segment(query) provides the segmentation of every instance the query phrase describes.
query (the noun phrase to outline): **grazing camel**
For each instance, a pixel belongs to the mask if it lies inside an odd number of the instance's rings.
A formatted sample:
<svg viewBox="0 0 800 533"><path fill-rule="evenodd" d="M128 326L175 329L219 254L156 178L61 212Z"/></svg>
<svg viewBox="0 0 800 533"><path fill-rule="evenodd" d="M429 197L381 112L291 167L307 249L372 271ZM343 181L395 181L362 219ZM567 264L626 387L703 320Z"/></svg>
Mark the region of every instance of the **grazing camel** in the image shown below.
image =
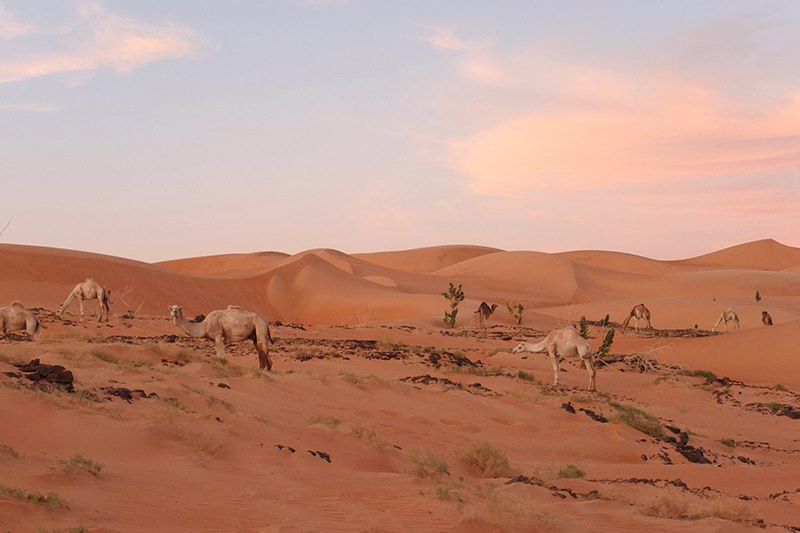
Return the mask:
<svg viewBox="0 0 800 533"><path fill-rule="evenodd" d="M762 311L762 323L766 326L772 326L773 324L773 320L770 314L766 311Z"/></svg>
<svg viewBox="0 0 800 533"><path fill-rule="evenodd" d="M226 309L212 311L199 323L192 322L184 318L181 306L173 305L168 308L175 324L190 336L196 338L206 338L215 342L217 357L225 359L225 344L242 341L248 339L252 340L259 357L259 365L261 369L271 370L272 363L269 357L269 343L274 342L270 335L269 326L266 320L255 313L242 310L237 306L230 306Z"/></svg>
<svg viewBox="0 0 800 533"><path fill-rule="evenodd" d="M740 323L739 318L737 313L731 309L726 309L728 310L724 311L715 325L712 329L713 333L719 325L724 322L725 329L725 333L728 334L728 322L734 322L734 329L740 330Z"/></svg>
<svg viewBox="0 0 800 533"><path fill-rule="evenodd" d="M546 338L537 344L531 344L521 341L511 352L515 354L525 351L534 352L541 352L546 350L549 354L554 372L554 384L559 385L559 357L578 357L585 366L589 374L589 391L596 391L595 378L596 372L588 341L580 336L578 332L572 327L565 328L551 331Z"/></svg>
<svg viewBox="0 0 800 533"><path fill-rule="evenodd" d="M84 301L89 300L97 299L101 307L101 312L98 317L98 321L108 321L108 314L110 310L110 299L111 291L104 288L92 278L88 278L84 281L76 285L67 298L58 308L56 315L60 320L64 312L74 299L78 299L80 311L80 320L84 319L85 310Z"/></svg>
<svg viewBox="0 0 800 533"><path fill-rule="evenodd" d="M485 329L487 320L491 316L498 306L497 304L492 304L491 307L484 301L479 306L478 310L474 311L475 314L478 314L479 322L481 328Z"/></svg>
<svg viewBox="0 0 800 533"><path fill-rule="evenodd" d="M650 310L643 304L641 303L633 307L628 316L622 325L622 328L627 328L631 320L635 318L636 319L635 326L635 330L640 330L640 320L645 320L647 330L648 329L652 329L650 318Z"/></svg>
<svg viewBox="0 0 800 533"><path fill-rule="evenodd" d="M24 330L35 339L37 338L40 330L40 324L34 313L26 309L22 303L18 301L14 301L8 307L0 307L0 338L8 332Z"/></svg>

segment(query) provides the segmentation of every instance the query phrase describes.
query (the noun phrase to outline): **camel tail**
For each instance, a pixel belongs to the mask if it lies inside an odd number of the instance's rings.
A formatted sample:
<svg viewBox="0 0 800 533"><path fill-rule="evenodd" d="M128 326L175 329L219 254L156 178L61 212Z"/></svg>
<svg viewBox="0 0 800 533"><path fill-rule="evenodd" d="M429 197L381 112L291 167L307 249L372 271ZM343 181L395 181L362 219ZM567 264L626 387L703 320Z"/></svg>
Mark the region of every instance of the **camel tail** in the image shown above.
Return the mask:
<svg viewBox="0 0 800 533"><path fill-rule="evenodd" d="M270 343L275 343L271 336L268 322L266 320L259 318L260 324L256 328L256 339L259 345L267 349Z"/></svg>
<svg viewBox="0 0 800 533"><path fill-rule="evenodd" d="M37 318L31 317L28 321L26 329L29 334L34 338L38 338L41 329L41 325Z"/></svg>

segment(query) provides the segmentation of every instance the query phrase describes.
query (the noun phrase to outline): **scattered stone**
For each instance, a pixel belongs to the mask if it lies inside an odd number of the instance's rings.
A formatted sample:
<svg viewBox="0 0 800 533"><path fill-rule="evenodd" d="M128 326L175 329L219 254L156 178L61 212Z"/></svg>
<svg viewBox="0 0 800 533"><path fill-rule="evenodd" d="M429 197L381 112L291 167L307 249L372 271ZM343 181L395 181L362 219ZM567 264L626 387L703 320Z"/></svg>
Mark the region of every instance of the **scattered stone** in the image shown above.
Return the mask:
<svg viewBox="0 0 800 533"><path fill-rule="evenodd" d="M231 389L231 387L227 384L221 382L216 385L220 388L228 389Z"/></svg>
<svg viewBox="0 0 800 533"><path fill-rule="evenodd" d="M39 358L31 360L28 364L15 364L21 374L24 374L27 379L39 385L48 384L59 387L69 392L73 392L74 375L71 371L60 365L55 365L41 364Z"/></svg>
<svg viewBox="0 0 800 533"><path fill-rule="evenodd" d="M215 419L217 421L221 423L222 423L222 419L218 416L216 416Z"/></svg>
<svg viewBox="0 0 800 533"><path fill-rule="evenodd" d="M307 451L312 455L318 457L323 460L329 463L333 462L332 461L331 457L328 453L317 450L316 451L308 450Z"/></svg>
<svg viewBox="0 0 800 533"><path fill-rule="evenodd" d="M279 450L283 450L285 449L291 453L293 454L297 451L292 447L287 445L280 444L276 444L275 447ZM262 445L263 447L263 442Z"/></svg>
<svg viewBox="0 0 800 533"><path fill-rule="evenodd" d="M692 446L688 445L681 445L679 444L675 446L676 451L677 451L692 463L701 464L710 464L712 463L709 459L705 457L704 452L701 448L696 448Z"/></svg>
<svg viewBox="0 0 800 533"><path fill-rule="evenodd" d="M101 390L105 392L109 395L118 397L130 403L135 399L155 399L159 398L158 394L153 392L147 393L141 389L136 389L132 390L124 387L101 387Z"/></svg>
<svg viewBox="0 0 800 533"><path fill-rule="evenodd" d="M567 403L562 403L561 408L568 412L572 414L576 414L576 411L574 407L571 403L572 402L565 402Z"/></svg>
<svg viewBox="0 0 800 533"><path fill-rule="evenodd" d="M745 456L737 456L737 460L738 460L743 463L752 465L756 465L755 461Z"/></svg>
<svg viewBox="0 0 800 533"><path fill-rule="evenodd" d="M580 408L580 411L584 413L595 421L602 423L607 423L608 419L602 415L598 414L591 410L583 408Z"/></svg>

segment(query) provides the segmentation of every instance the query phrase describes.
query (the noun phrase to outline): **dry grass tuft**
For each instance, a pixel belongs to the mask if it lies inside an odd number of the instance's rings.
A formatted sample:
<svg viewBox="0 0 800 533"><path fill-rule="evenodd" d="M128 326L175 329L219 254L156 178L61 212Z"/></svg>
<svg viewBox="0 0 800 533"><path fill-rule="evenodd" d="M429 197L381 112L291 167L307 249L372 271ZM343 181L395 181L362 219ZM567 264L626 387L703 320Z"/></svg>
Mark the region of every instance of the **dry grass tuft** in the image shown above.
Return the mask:
<svg viewBox="0 0 800 533"><path fill-rule="evenodd" d="M413 471L414 476L421 479L435 479L444 476L449 475L449 468L446 462L430 452L424 453L416 453L412 454L411 459L414 466Z"/></svg>
<svg viewBox="0 0 800 533"><path fill-rule="evenodd" d="M493 445L487 442L476 442L459 452L459 459L467 466L486 478L493 478L511 475L511 470L508 458L506 454Z"/></svg>
<svg viewBox="0 0 800 533"><path fill-rule="evenodd" d="M84 457L78 454L67 460L60 460L64 467L65 472L69 472L77 470L83 470L98 478L103 467L104 466L90 459Z"/></svg>

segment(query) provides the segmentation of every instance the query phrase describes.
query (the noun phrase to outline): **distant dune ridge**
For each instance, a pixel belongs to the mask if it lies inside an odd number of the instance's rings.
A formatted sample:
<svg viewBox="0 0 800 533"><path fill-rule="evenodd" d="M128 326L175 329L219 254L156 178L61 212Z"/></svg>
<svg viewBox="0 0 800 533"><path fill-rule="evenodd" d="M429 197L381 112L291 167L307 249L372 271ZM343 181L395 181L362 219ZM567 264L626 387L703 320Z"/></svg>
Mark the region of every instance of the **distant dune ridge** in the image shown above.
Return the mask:
<svg viewBox="0 0 800 533"><path fill-rule="evenodd" d="M646 298L654 309L654 322L661 327L685 327L712 322L725 306L736 306L742 316L744 329L760 326L760 309L768 308L778 323L793 320L800 311L800 249L763 239L693 258L675 261L661 261L623 253L603 251L579 251L556 253L509 251L470 245L441 246L390 252L347 254L332 249L315 249L292 255L276 252L233 254L180 259L151 264L98 254L20 245L0 245L0 300L21 299L32 306L55 306L76 282L90 276L111 288L114 311L124 314L126 304L147 313L165 313L168 305L180 302L190 314L233 303L255 310L274 320L327 324L349 324L398 319L439 320L444 302L440 294L450 281L463 284L467 298L464 307L470 309L484 300L502 305L513 299L524 300L528 308L566 320L576 320L581 314L622 316L630 306ZM510 322L512 318L502 309L492 319ZM757 289L766 297L758 306L753 297ZM462 321L472 317L462 312Z"/></svg>

